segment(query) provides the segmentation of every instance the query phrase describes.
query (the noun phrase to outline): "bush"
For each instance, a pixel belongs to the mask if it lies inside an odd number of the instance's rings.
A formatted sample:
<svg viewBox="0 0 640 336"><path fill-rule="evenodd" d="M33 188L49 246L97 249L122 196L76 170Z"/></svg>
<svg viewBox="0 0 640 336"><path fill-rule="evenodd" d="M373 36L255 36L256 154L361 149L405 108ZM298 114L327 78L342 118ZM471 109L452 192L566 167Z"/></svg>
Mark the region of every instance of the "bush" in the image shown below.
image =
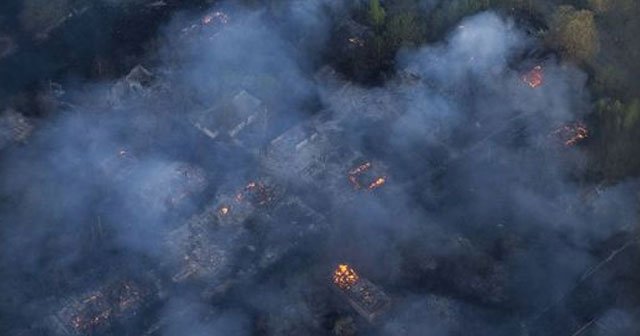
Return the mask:
<svg viewBox="0 0 640 336"><path fill-rule="evenodd" d="M565 58L578 63L590 63L598 51L599 47L598 33L593 13L588 10L577 10L571 6L560 6L552 16L550 24L550 28L547 42L549 43L551 47L561 52Z"/></svg>
<svg viewBox="0 0 640 336"><path fill-rule="evenodd" d="M408 12L401 12L390 17L385 27L385 38L391 49L396 49L404 45L417 45L424 41L425 34L425 30L419 19L414 13Z"/></svg>

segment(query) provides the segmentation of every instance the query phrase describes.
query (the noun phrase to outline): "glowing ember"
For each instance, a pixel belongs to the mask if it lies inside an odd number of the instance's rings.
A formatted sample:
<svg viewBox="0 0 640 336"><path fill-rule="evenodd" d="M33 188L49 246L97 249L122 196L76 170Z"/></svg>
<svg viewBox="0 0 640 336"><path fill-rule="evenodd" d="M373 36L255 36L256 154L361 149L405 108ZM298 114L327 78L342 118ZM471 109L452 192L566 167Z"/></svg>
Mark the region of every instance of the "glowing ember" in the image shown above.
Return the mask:
<svg viewBox="0 0 640 336"><path fill-rule="evenodd" d="M557 136L561 138L565 146L573 146L584 140L589 137L589 131L585 124L581 122L575 122L575 123L562 126L555 130L552 134Z"/></svg>
<svg viewBox="0 0 640 336"><path fill-rule="evenodd" d="M111 310L107 310L94 315L77 315L72 318L72 324L75 329L84 332L90 332L104 323L109 320L111 314Z"/></svg>
<svg viewBox="0 0 640 336"><path fill-rule="evenodd" d="M372 168L372 164L370 162L366 162L350 170L348 174L348 178L351 183L355 189L360 189L367 185L367 190L374 190L384 185L387 180L387 176L380 176L374 177L370 183L363 183L361 180L361 176L367 172Z"/></svg>
<svg viewBox="0 0 640 336"><path fill-rule="evenodd" d="M375 181L371 183L368 187L369 190L373 190L378 188L382 186L386 183L386 177L382 176L384 177L378 177Z"/></svg>
<svg viewBox="0 0 640 336"><path fill-rule="evenodd" d="M88 335L92 335L110 325L115 320L128 314L135 314L136 310L141 307L144 297L146 293L144 288L131 281L123 281L109 286L103 291L97 291L80 300L71 307L74 311L69 315L63 314L69 318L64 320L79 334Z"/></svg>
<svg viewBox="0 0 640 336"><path fill-rule="evenodd" d="M351 37L349 38L348 39L349 43L350 43L359 47L364 47L365 44L363 40L357 37Z"/></svg>
<svg viewBox="0 0 640 336"><path fill-rule="evenodd" d="M87 306L83 309L73 316L71 318L71 325L77 330L83 332L91 332L100 326L106 323L110 320L113 311L111 307L106 306L105 299L101 293L97 293L86 298L86 299L81 302Z"/></svg>
<svg viewBox="0 0 640 336"><path fill-rule="evenodd" d="M119 288L118 303L119 309L122 311L135 307L141 299L142 294L139 288L132 283L126 282Z"/></svg>
<svg viewBox="0 0 640 336"><path fill-rule="evenodd" d="M272 201L274 197L273 190L267 187L264 183L260 182L256 182L252 181L247 184L241 191L237 192L234 198L237 203L241 203L247 201L254 205L258 205L262 206L266 205Z"/></svg>
<svg viewBox="0 0 640 336"><path fill-rule="evenodd" d="M536 66L531 70L529 72L522 76L522 81L527 84L532 88L536 88L542 85L543 83L543 68L539 65L537 66Z"/></svg>
<svg viewBox="0 0 640 336"><path fill-rule="evenodd" d="M372 165L371 164L370 162L366 162L350 170L348 176L349 181L353 184L354 188L358 189L362 188L358 178L361 175L370 169Z"/></svg>
<svg viewBox="0 0 640 336"><path fill-rule="evenodd" d="M370 169L372 165L371 164L370 162L366 162L353 169L349 172L349 175L358 175L363 173Z"/></svg>
<svg viewBox="0 0 640 336"><path fill-rule="evenodd" d="M259 205L264 205L268 203L272 200L272 196L270 192L266 186L262 183L258 182L250 182L245 188L245 192L248 193L251 198L253 203L257 203Z"/></svg>
<svg viewBox="0 0 640 336"><path fill-rule="evenodd" d="M220 207L218 211L218 213L222 216L226 216L230 211L230 207L225 205L221 207Z"/></svg>
<svg viewBox="0 0 640 336"><path fill-rule="evenodd" d="M344 289L348 289L359 281L359 277L354 270L354 269L345 264L340 264L334 272L333 279L334 284L336 284L339 288Z"/></svg>

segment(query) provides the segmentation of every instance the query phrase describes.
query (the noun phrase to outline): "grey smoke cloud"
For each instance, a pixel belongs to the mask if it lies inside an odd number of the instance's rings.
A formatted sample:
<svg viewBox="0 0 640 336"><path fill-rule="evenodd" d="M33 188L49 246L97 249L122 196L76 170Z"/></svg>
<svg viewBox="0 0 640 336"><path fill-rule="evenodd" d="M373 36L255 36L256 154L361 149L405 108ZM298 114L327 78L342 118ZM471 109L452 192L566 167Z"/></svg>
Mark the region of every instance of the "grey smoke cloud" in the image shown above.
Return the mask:
<svg viewBox="0 0 640 336"><path fill-rule="evenodd" d="M331 1L292 1L281 4L289 15L280 23L269 19L265 10L222 9L230 18L229 24L185 33L180 29L199 20L178 19L167 28L152 71L158 77L115 103L107 99L113 83L98 83L98 89L73 92L85 103L79 110L64 112L42 125L28 145L7 150L0 171L2 197L12 201L2 205L2 267L4 292L32 292L0 306L3 311L16 310L20 316L32 313L29 303L42 302L39 318L54 309L44 298L81 290L87 276L78 276L59 293L51 293L37 284L19 284L24 274L35 274L36 283L46 282L49 271L96 264L98 269L117 269L118 262L131 263L121 274L140 272L151 264L161 269L173 261L164 245L167 234L212 203L225 186L235 187L260 174L260 158L214 143L191 125L192 113L218 105L239 90L246 90L269 106L274 130L281 132L307 119L306 104L318 96L323 109L329 109L338 136L312 149L308 160L341 149L358 152L388 169L389 182L380 193L361 193L343 198L351 189L344 173L349 161L328 165L329 184L304 189L305 200L317 193L315 204L328 223L319 239L296 246L296 254L258 277L242 279L238 289L220 302L210 302L198 295L201 283L169 293L161 313L164 335L248 335L260 328L273 335L294 331L313 334L323 330L318 316L335 310L356 316L328 288L328 276L335 262L348 261L391 294L395 305L387 320L378 327L357 324L368 333L400 335L513 334L521 331L544 309L555 304L597 260L590 248L618 233L630 231L636 220L637 196L632 182L604 189L594 201L586 204L580 199L581 187L571 176L574 162L583 156L577 148L560 148L549 134L558 124L582 118L589 108L583 72L553 59L520 60L522 53L535 44L513 22L494 13L483 13L463 20L443 42L399 53L395 79L377 88L347 84L332 73L327 81L317 77L310 56L329 45L331 18L344 15L343 4ZM232 244L230 260L251 258L249 251L264 242L247 238L248 232L216 231L215 241ZM269 224L281 226L265 235L271 247L285 246L298 232L294 220ZM545 85L534 90L521 81L520 75L537 60L544 65ZM301 187L297 175L285 165L274 175L294 189ZM96 250L84 238L99 222L106 232ZM120 176L109 174L109 161L126 149L125 167L114 167ZM632 322L631 312L611 310L602 319ZM567 322L551 330L565 332L575 327ZM407 71L420 78L414 82L402 79Z"/></svg>

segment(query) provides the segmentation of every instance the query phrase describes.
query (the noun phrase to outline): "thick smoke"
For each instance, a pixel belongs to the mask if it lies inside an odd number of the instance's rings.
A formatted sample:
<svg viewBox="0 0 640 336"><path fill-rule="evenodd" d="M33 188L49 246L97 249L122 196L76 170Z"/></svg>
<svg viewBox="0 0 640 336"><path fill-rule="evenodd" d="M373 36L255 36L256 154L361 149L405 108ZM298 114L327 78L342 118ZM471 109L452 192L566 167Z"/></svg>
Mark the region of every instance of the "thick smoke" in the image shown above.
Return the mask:
<svg viewBox="0 0 640 336"><path fill-rule="evenodd" d="M77 105L41 122L27 145L5 148L0 168L2 208L1 311L10 325L5 330L32 330L57 309L61 297L97 287L108 277L143 277L152 271L164 283L159 304L143 317L158 325L161 335L325 334L332 331L336 316L353 316L360 333L387 335L511 335L570 334L592 319L597 319L595 333L630 334L639 314L608 300L585 303L587 309L568 299L579 288L601 292L599 263L621 244L594 252L602 243L631 232L636 221L634 183L599 187L596 199L587 199L579 175L586 161L578 148L566 148L550 133L561 124L581 119L590 111L585 73L553 58L527 59L524 55L537 44L509 19L490 12L464 19L441 43L399 51L394 77L378 88L354 85L321 64L321 51L331 47L331 26L347 10L337 1L293 1L280 3L281 20L275 20L267 9L249 9L231 6L213 8L228 16L228 23L201 28L200 19L181 14L163 30L160 48L151 53L149 64L132 74L131 80L71 87L68 96ZM174 285L164 274L173 261L166 244L167 236L191 217L214 205L217 197L263 174L266 170L324 218L314 239L297 244L283 259L241 280L228 293L209 301L200 294L202 284ZM328 118L326 146L311 147L311 157L348 149L383 165L390 180L374 193L360 193L347 202L343 194L351 192L343 162L327 162L327 175L341 176L346 187L328 178L312 187L295 172L294 160L264 169L265 146L279 134L312 118ZM209 139L193 125L193 113L223 104L244 89L270 109L266 136L256 139L260 151L245 150ZM338 262L347 262L393 297L392 309L380 323L371 325L358 317L330 288L329 274ZM236 269L250 251L265 246L286 249L298 234L297 223L278 216L279 221L256 237L247 230L220 229L212 240L227 247L223 268ZM545 84L535 90L521 81L522 73L539 64L544 68Z"/></svg>

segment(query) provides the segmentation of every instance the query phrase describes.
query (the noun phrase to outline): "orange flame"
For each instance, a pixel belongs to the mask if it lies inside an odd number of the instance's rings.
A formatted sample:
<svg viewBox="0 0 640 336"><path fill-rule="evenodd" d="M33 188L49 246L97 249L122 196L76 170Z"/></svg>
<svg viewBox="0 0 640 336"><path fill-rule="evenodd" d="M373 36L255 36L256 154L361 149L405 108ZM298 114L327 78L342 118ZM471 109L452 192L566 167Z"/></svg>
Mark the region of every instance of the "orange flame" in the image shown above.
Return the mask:
<svg viewBox="0 0 640 336"><path fill-rule="evenodd" d="M346 264L340 264L334 272L333 279L334 284L338 286L339 288L344 289L348 289L357 283L360 277L356 274L355 270Z"/></svg>
<svg viewBox="0 0 640 336"><path fill-rule="evenodd" d="M573 136L564 142L566 146L572 146L582 141L587 138L588 138L589 134L589 132L585 125L579 124L580 125L575 125L573 131Z"/></svg>
<svg viewBox="0 0 640 336"><path fill-rule="evenodd" d="M370 169L372 165L371 164L370 162L366 162L353 169L348 173L351 175L358 175L363 173L369 169Z"/></svg>
<svg viewBox="0 0 640 336"><path fill-rule="evenodd" d="M249 201L251 203L263 206L269 204L273 200L273 196L272 191L268 186L261 182L251 181L241 190L236 193L234 198L237 203L241 203L245 201Z"/></svg>
<svg viewBox="0 0 640 336"><path fill-rule="evenodd" d="M542 85L543 83L543 68L539 65L537 65L531 70L529 72L522 76L522 81L527 84L532 88L536 88Z"/></svg>
<svg viewBox="0 0 640 336"><path fill-rule="evenodd" d="M575 145L589 137L589 131L585 124L581 122L574 122L576 123L561 126L552 133L561 137L564 141L564 145L569 147Z"/></svg>
<svg viewBox="0 0 640 336"><path fill-rule="evenodd" d="M350 170L348 176L349 181L353 184L356 189L361 189L361 185L357 177L370 169L372 165L370 162L366 162Z"/></svg>
<svg viewBox="0 0 640 336"><path fill-rule="evenodd" d="M384 176L380 176L382 177L379 177L368 186L369 191L370 190L373 190L378 188L382 186L386 183L386 179L388 179Z"/></svg>
<svg viewBox="0 0 640 336"><path fill-rule="evenodd" d="M372 166L371 162L366 162L350 170L348 174L348 178L350 182L354 187L355 189L359 189L363 188L363 185L359 179L360 175L361 175L368 171ZM378 176L371 182L367 186L367 190L374 190L384 185L387 180L387 176Z"/></svg>
<svg viewBox="0 0 640 336"><path fill-rule="evenodd" d="M224 216L226 216L230 211L230 207L226 205L224 205L220 207L218 211L219 215Z"/></svg>

